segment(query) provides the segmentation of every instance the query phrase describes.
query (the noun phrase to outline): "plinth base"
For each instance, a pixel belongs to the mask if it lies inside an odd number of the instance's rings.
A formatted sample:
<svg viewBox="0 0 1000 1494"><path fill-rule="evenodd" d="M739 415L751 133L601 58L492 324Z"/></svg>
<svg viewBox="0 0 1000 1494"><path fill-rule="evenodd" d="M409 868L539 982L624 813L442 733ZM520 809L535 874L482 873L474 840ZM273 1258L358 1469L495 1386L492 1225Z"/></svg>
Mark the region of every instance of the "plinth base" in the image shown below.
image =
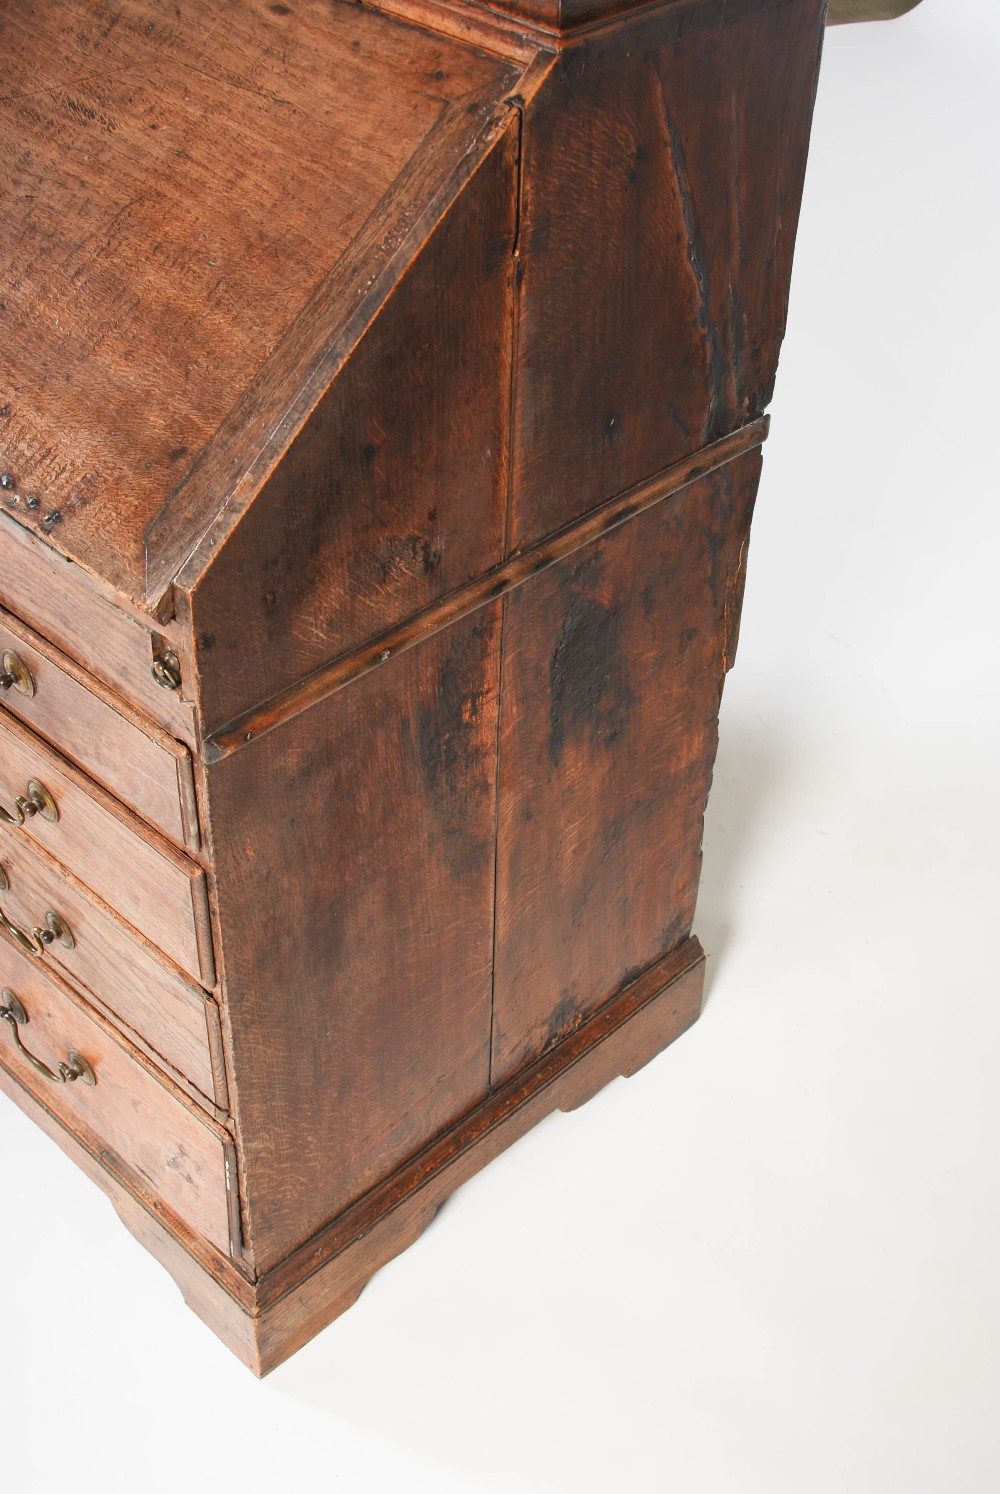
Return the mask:
<svg viewBox="0 0 1000 1494"><path fill-rule="evenodd" d="M107 1154L99 1159L0 1066L0 1087L58 1142L109 1195L124 1223L173 1275L190 1307L260 1377L269 1372L352 1305L376 1271L418 1238L438 1208L457 1187L554 1110L572 1111L616 1077L633 1075L698 1018L703 998L705 956L697 940L691 938L608 1002L584 1024L469 1113L461 1121L278 1266L254 1282L127 1185Z"/></svg>

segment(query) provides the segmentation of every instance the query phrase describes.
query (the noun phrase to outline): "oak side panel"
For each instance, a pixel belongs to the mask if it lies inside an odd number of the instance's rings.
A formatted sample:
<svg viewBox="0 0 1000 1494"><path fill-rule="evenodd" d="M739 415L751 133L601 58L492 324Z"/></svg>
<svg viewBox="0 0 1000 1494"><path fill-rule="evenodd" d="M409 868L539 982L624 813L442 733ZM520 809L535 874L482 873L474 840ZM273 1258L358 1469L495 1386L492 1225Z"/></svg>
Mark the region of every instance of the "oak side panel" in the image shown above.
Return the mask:
<svg viewBox="0 0 1000 1494"><path fill-rule="evenodd" d="M577 1025L602 1002L677 945L690 932L700 872L703 815L715 755L722 682L735 640L748 532L762 459L754 451L698 482L509 595L504 629L497 881L497 927L492 1082L501 1082Z"/></svg>
<svg viewBox="0 0 1000 1494"><path fill-rule="evenodd" d="M525 111L520 259L522 278L518 340L512 548L521 547L759 414L771 398L786 306L823 27L824 0L691 0L654 9L566 45L550 78Z"/></svg>
<svg viewBox="0 0 1000 1494"><path fill-rule="evenodd" d="M518 139L517 118L512 110L507 128L433 234L233 534L222 547L192 599L203 718L208 731L502 560L508 475L510 368Z"/></svg>
<svg viewBox="0 0 1000 1494"><path fill-rule="evenodd" d="M205 771L208 820L215 856L224 1004L248 1237L257 1270L273 1265L483 1096L488 1084L490 1016L499 607L497 603L387 664Z"/></svg>

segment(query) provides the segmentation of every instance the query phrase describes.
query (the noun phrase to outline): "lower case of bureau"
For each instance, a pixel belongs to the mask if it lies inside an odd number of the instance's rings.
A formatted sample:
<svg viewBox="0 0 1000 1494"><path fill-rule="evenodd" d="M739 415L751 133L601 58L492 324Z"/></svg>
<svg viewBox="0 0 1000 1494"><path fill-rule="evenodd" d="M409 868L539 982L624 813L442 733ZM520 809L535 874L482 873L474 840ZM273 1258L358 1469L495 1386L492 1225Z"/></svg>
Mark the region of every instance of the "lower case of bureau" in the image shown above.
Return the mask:
<svg viewBox="0 0 1000 1494"><path fill-rule="evenodd" d="M25 1088L0 1064L0 1085L108 1194L124 1223L174 1276L188 1304L257 1375L267 1374L352 1304L374 1273L418 1238L440 1205L455 1189L552 1111L577 1109L614 1078L634 1074L699 1017L703 998L704 955L696 939L688 939L672 954L648 970L574 1032L493 1093L459 1122L275 1269L253 1282L173 1215L132 1190L127 1177L65 1126L57 1113Z"/></svg>

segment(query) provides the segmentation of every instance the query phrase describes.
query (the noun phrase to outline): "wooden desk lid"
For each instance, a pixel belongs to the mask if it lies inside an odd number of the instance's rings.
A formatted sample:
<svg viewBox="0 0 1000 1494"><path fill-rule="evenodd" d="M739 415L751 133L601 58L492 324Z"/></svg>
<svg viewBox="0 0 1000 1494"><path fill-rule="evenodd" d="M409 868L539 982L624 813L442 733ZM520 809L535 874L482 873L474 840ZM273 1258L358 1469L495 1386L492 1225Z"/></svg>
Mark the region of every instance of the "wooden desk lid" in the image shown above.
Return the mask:
<svg viewBox="0 0 1000 1494"><path fill-rule="evenodd" d="M6 0L0 9L0 501L12 517L136 603L156 612L184 562L236 490L262 481L419 246L488 148L519 72L515 65L391 17L336 0L230 5L221 0L71 0L51 9L28 0Z"/></svg>

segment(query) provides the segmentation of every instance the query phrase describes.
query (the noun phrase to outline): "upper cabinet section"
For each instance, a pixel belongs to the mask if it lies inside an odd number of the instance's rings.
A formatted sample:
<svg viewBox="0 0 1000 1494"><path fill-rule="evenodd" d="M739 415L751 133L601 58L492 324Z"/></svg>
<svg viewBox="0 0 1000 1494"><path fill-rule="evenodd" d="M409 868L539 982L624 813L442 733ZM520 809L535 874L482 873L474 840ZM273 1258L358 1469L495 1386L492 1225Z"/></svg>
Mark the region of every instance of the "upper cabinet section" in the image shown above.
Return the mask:
<svg viewBox="0 0 1000 1494"><path fill-rule="evenodd" d="M376 12L336 0L228 4L223 0L184 0L166 7L153 0L72 0L57 7L7 0L0 8L0 475L0 510L133 603L163 616L175 576L201 547L211 547L267 476L412 258L487 151L519 72L514 64Z"/></svg>

